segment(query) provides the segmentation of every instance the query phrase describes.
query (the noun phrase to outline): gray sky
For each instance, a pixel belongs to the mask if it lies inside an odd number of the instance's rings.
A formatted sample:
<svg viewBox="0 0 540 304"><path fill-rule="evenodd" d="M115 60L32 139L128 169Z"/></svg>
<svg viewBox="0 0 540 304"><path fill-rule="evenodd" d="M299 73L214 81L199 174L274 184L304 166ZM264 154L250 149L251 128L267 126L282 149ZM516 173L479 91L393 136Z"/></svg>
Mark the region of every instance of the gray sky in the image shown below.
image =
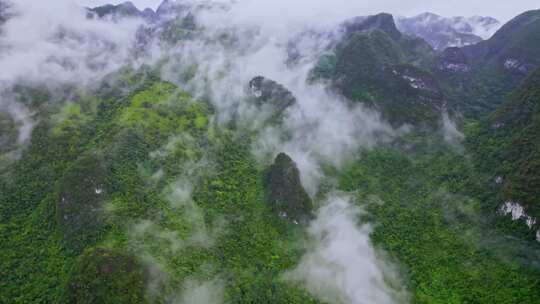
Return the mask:
<svg viewBox="0 0 540 304"><path fill-rule="evenodd" d="M298 2L305 6L309 6L319 8L323 12L334 9L340 9L336 3L346 2L347 9L354 9L354 15L363 15L381 12L388 12L394 14L408 16L428 11L445 16L466 16L479 15L495 17L504 22L521 13L527 10L536 9L540 9L540 0L432 0L349 0L345 1L325 0L289 0L288 3ZM141 9L147 7L156 8L162 0L132 0L133 3ZM106 3L120 3L124 0L75 0L89 6L98 5ZM267 0L239 0L242 1L263 2ZM284 2L277 1L275 5L279 5Z"/></svg>

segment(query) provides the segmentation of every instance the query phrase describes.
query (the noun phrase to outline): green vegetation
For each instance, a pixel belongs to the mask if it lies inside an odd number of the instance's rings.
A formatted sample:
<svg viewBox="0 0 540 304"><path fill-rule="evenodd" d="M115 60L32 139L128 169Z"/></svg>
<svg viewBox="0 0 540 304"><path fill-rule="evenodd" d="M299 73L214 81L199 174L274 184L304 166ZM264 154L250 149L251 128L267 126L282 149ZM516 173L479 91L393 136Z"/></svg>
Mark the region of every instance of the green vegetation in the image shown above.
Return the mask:
<svg viewBox="0 0 540 304"><path fill-rule="evenodd" d="M149 80L123 99L81 99L65 103L50 120L43 121L34 133L29 147L2 181L0 238L4 245L0 251L2 280L0 302L96 303L118 303L167 302L180 296L181 286L187 280L210 281L216 278L224 282L224 297L231 303L315 303L306 292L281 280L281 273L294 267L302 251L295 243L298 231L294 224L283 223L264 201L263 172L251 158L249 137L236 137L228 130L215 130L209 123L210 108L206 103L194 100L187 94L169 83ZM179 193L184 186L183 181L187 181L193 193L188 197ZM153 292L151 286L162 291Z"/></svg>
<svg viewBox="0 0 540 304"><path fill-rule="evenodd" d="M527 214L536 217L540 217L540 206L537 201L540 194L540 181L538 175L540 168L540 86L540 69L529 76L521 87L509 97L506 102L486 119L473 128L469 137L468 145L475 155L479 169L487 173L485 184L495 184L495 180L500 176L500 184L493 189L494 195L499 200L493 202L492 208L497 208L502 202L509 201L518 202L525 207ZM530 231L529 237L534 239L534 231ZM533 228L539 228L535 224Z"/></svg>
<svg viewBox="0 0 540 304"><path fill-rule="evenodd" d="M441 121L441 112L445 103L444 95L437 80L429 71L433 58L432 49L417 40L409 37L394 34L389 28L393 28L397 31L393 22L375 26L367 31L359 31L355 28L370 23L370 18L379 18L375 15L358 25L351 25L351 32L342 43L338 46L333 54L323 57L313 72L312 79L326 79L331 80L334 86L345 96L354 101L360 102L380 110L383 116L395 126L406 124L422 127L436 128Z"/></svg>
<svg viewBox="0 0 540 304"><path fill-rule="evenodd" d="M358 202L364 202L370 211L368 219L376 225L372 240L401 262L404 275L409 279L409 287L417 303L538 303L540 279L538 270L519 263L516 257L524 253L499 253L494 246L486 246L496 235L486 223L489 216L481 212L480 202L467 195L472 194L469 189L476 189L475 181L476 177L469 161L464 156L450 152L423 154L410 158L395 150L381 149L365 153L358 161L349 164L340 179L341 186L344 190L358 192ZM512 246L512 240L502 239L496 242L509 242L500 246Z"/></svg>
<svg viewBox="0 0 540 304"><path fill-rule="evenodd" d="M540 51L540 10L532 10L524 13L516 17L506 24L491 38L477 44L465 47L461 51L465 57L470 70L464 73L452 73L442 76L443 82L450 81L449 94L453 95L452 104L466 115L476 119L480 119L494 111L507 99L510 93L521 84L524 79L540 65L540 60L537 55Z"/></svg>
<svg viewBox="0 0 540 304"><path fill-rule="evenodd" d="M320 303L300 285L284 279L284 274L296 267L305 252L306 228L328 188L354 195L359 208L365 211L359 220L371 224L373 245L396 265L414 303L540 303L540 244L534 240L540 223L527 227L523 220L513 221L496 213L505 200L522 203L527 213L540 219L540 177L540 70L534 72L502 106L489 100L496 94L501 100L523 75L501 73L499 59L517 54L529 59L537 45L525 50L519 45L524 39L537 38L538 12L531 12L513 22L494 40L481 45L502 49L501 42L510 39L509 46L481 68L477 61L471 73L451 76L435 71L436 59L426 42L401 35L389 15L377 15L347 26L346 37L331 54L323 57L312 73L312 81L327 80L347 98L380 110L393 126L413 125L411 132L375 149L359 151L338 168L323 163L324 178L320 191L312 200L302 186L298 167L290 157L281 152L268 167L257 161L252 152L256 131L242 129L242 123L216 124L212 104L194 98L181 87L160 79L152 68L124 69L110 75L93 92L70 87L62 88L70 99L55 101L43 89L15 88L20 102L36 113L38 123L27 146L16 156L4 161L5 153L17 150L17 121L0 112L0 278L0 303L159 303L212 302L204 297L215 295L225 303ZM289 90L273 81L258 76L250 82L255 106L273 108L275 116L263 123L280 127L282 112L297 101ZM440 126L443 112L449 108L467 110L463 124L467 138L463 148L445 143ZM162 35L171 43L191 36L196 29L193 14L165 25ZM97 14L111 14L115 7L107 6L98 9ZM496 107L496 111L483 120L471 120ZM182 77L191 78L198 67L193 64ZM220 38L232 44L233 39L225 34ZM511 28L527 26L524 32ZM457 87L474 80L474 85ZM468 56L477 51L463 50Z"/></svg>
<svg viewBox="0 0 540 304"><path fill-rule="evenodd" d="M299 183L299 173L291 159L282 154L267 171L257 165L250 153L250 137L233 130L216 130L209 122L210 108L206 103L194 100L170 83L149 81L121 100L80 99L80 104L67 103L34 133L30 147L10 171L10 178L3 181L1 238L4 245L0 251L2 275L2 302L129 303L166 302L179 298L189 287L186 282L218 282L226 303L318 303L300 287L282 280L282 274L296 266L304 249L297 243L303 233L301 227L282 219L267 199L288 202L281 206L296 220L311 212L311 201ZM525 267L524 262L483 244L482 237L496 237L481 220L482 206L471 189L478 189L477 176L469 160L443 146L420 150L411 158L394 149L380 149L363 153L359 159L347 165L345 171L330 173L338 180L341 190L357 193L359 202L371 212L365 219L375 224L373 240L400 263L413 298L417 303L492 303L533 302L538 298L539 282L537 270ZM406 140L421 143L425 141L414 136Z"/></svg>
<svg viewBox="0 0 540 304"><path fill-rule="evenodd" d="M17 125L13 118L9 115L5 113L0 113L0 130L3 130L0 134L0 154L6 153L16 148L16 144L18 139Z"/></svg>
<svg viewBox="0 0 540 304"><path fill-rule="evenodd" d="M61 302L70 303L145 303L144 297L147 274L143 269L143 266L133 257L127 256L121 253L103 249L95 249L84 254L80 257L70 275L69 284L66 289L65 297Z"/></svg>

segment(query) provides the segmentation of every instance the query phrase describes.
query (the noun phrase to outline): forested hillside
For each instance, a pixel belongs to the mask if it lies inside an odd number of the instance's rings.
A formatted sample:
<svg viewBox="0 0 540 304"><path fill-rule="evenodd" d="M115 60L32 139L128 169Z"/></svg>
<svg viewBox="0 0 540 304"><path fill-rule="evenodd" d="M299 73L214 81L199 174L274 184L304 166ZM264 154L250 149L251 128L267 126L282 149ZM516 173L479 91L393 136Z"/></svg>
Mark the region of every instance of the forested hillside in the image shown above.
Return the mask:
<svg viewBox="0 0 540 304"><path fill-rule="evenodd" d="M0 303L314 303L347 304L380 303L540 303L540 207L537 201L540 183L540 63L537 57L538 11L525 12L505 25L491 38L469 46L435 49L421 38L400 31L391 14L346 18L327 24L280 27L247 14L251 8L242 3L164 1L157 10L140 10L131 3L86 8L63 1L53 7L28 0L0 2L0 244Z"/></svg>

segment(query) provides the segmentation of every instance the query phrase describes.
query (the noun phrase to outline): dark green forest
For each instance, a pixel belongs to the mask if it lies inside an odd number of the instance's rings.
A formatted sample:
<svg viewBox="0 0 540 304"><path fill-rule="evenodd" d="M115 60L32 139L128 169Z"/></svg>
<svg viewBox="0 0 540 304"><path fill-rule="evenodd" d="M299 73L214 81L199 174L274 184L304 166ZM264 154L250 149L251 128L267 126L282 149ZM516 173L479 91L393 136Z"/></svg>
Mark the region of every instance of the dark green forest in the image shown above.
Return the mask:
<svg viewBox="0 0 540 304"><path fill-rule="evenodd" d="M0 303L377 303L329 294L325 299L291 275L313 247L314 224L331 196L348 196L360 212L354 223L368 231L369 243L381 265L382 280L392 303L540 303L540 203L540 11L529 11L507 23L491 38L474 45L437 52L421 38L401 34L389 13L344 22L341 38L329 44L317 58L303 81L308 89L323 86L350 110L359 108L384 122L370 145L345 145L352 153L323 155L327 139L309 133L315 123L294 129L289 122L301 117L303 95L284 84L258 75L245 85L244 100L235 100L237 91L216 85L229 72L218 70L216 79L210 79L212 58L197 62L177 60L192 45L243 58L242 32L218 31L215 36L205 34L208 29L196 23L196 14L205 8L193 7L188 13L136 32L148 35L134 53L142 52L154 36L160 48L185 47L144 65L124 64L88 85L70 83L54 86L21 82L0 90ZM91 9L93 19L151 18L134 7L110 5ZM22 122L3 108L3 99L29 108L34 124L26 141L19 140ZM309 146L299 146L317 159L317 187L312 187L306 159L295 158L294 144L310 137ZM260 152L261 141L271 130L284 145ZM515 219L501 208L505 202L518 203L525 214ZM288 57L287 67L293 70L305 60L301 51ZM507 58L519 60L524 68L508 69ZM215 101L231 97L235 102L226 106ZM339 139L344 129L326 133ZM457 71L447 69L461 64L468 68ZM257 36L246 30L249 40ZM224 65L234 71L234 62Z"/></svg>

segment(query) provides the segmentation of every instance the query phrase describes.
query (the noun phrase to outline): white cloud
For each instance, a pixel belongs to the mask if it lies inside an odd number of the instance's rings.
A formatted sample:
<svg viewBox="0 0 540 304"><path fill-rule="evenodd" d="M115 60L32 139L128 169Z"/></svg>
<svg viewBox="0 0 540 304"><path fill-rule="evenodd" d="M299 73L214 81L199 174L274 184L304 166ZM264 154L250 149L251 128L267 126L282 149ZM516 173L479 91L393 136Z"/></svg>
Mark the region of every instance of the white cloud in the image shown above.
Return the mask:
<svg viewBox="0 0 540 304"><path fill-rule="evenodd" d="M329 197L325 205L319 209L317 217L309 226L308 233L311 239L312 245L307 247L305 254L296 268L285 275L286 279L302 283L308 291L324 301L333 304L380 304L403 303L407 302L407 293L402 290L395 290L388 286L387 282L396 282L397 276L392 266L381 261L371 243L370 238L371 228L367 225L358 225L358 218L361 213L360 209L352 204L351 198L343 195L334 195Z"/></svg>
<svg viewBox="0 0 540 304"><path fill-rule="evenodd" d="M218 304L223 303L224 291L224 283L220 279L214 278L214 279L207 281L188 280L184 285L184 292L177 301L173 302L180 304Z"/></svg>
<svg viewBox="0 0 540 304"><path fill-rule="evenodd" d="M2 69L0 76L0 85L9 86L12 82L55 83L64 82L83 83L100 78L107 73L125 64L130 54L130 49L134 43L135 33L141 22L136 20L127 20L114 24L98 20L89 20L85 18L86 14L84 10L70 0L42 1L19 0L12 3L16 16L7 22L3 28L3 34L0 38L0 44L2 51L0 55L0 65Z"/></svg>

